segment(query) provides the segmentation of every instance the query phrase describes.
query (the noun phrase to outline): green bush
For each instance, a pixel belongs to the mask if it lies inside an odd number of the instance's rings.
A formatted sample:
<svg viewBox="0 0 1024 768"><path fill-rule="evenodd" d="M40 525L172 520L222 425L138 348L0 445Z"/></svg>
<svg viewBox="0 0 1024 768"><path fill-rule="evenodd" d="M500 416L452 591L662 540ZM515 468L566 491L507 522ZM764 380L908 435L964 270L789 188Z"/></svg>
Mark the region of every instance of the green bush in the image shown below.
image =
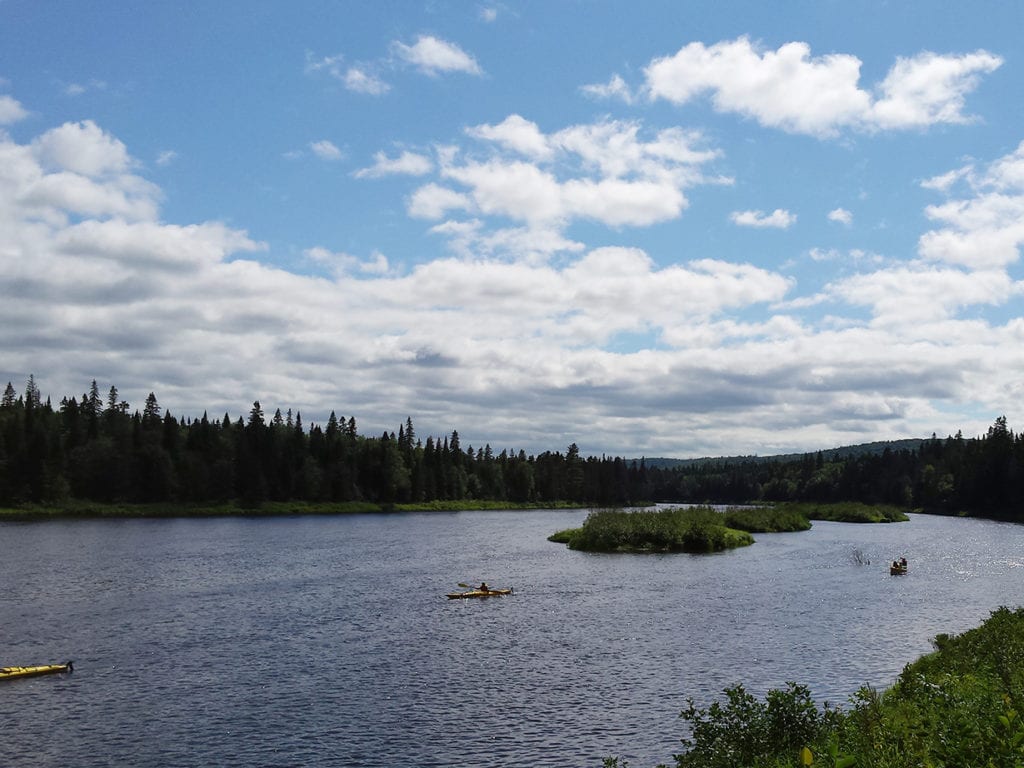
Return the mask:
<svg viewBox="0 0 1024 768"><path fill-rule="evenodd" d="M691 736L681 741L688 751L675 756L677 768L726 768L770 766L777 765L780 759L798 761L801 748L819 739L825 726L835 719L835 711L828 708L820 712L806 687L789 682L784 690L776 689L770 690L763 701L750 694L740 685L725 689L726 703L716 702L706 709L698 709L691 700L680 716L691 725Z"/></svg>
<svg viewBox="0 0 1024 768"><path fill-rule="evenodd" d="M864 687L851 698L849 710L816 706L805 687L790 682L784 690L773 689L760 701L739 685L725 690L726 700L698 709L692 700L680 716L690 725L690 735L682 740L685 751L673 757L678 768L1024 768L1024 616L1024 610L1000 609L980 626L958 636L940 635L937 639L938 650L907 666L893 687L883 693Z"/></svg>

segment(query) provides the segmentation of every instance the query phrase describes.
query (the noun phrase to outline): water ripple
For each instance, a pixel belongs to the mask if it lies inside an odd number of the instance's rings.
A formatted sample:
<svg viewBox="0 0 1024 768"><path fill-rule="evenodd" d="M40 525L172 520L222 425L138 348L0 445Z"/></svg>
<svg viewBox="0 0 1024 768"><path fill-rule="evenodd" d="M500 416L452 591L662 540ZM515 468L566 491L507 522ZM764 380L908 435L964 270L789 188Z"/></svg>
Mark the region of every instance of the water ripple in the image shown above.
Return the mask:
<svg viewBox="0 0 1024 768"><path fill-rule="evenodd" d="M552 531L580 524L585 513L552 511L224 520L117 521L0 525L6 548L0 567L0 644L8 664L76 659L76 673L5 685L0 712L8 733L60 732L60 738L16 743L4 749L5 765L15 768L98 768L102 766L433 766L449 768L600 766L603 756L618 754L638 768L669 760L684 733L678 715L691 697L704 706L737 681L758 694L791 680L808 684L816 698L842 704L862 683L884 686L940 632L963 632L1001 604L1017 605L1024 575L1019 527L990 522L914 516L911 523L870 527L817 523L809 533L760 535L755 546L716 556L612 556L575 553L545 540ZM457 581L515 585L513 597L480 601L446 601ZM912 561L909 575L892 579L884 564L903 553Z"/></svg>

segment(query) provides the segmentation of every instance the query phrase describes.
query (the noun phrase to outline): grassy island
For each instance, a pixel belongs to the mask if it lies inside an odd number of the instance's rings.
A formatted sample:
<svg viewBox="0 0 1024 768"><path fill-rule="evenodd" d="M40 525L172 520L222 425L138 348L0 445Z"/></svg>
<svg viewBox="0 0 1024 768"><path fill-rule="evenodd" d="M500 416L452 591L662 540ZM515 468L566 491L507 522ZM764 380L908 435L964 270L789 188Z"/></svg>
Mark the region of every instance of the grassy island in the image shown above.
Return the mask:
<svg viewBox="0 0 1024 768"><path fill-rule="evenodd" d="M725 514L708 507L696 507L648 511L603 510L592 512L586 519L582 527L558 532L549 537L551 541L568 544L570 549L597 552L712 552L753 544L753 538L749 532L728 527Z"/></svg>
<svg viewBox="0 0 1024 768"><path fill-rule="evenodd" d="M674 757L675 768L893 768L942 767L1017 768L1024 763L1024 609L999 608L981 626L957 636L940 635L933 641L937 650L908 665L891 688L883 692L864 687L850 699L849 709L816 706L805 687L791 683L784 689L770 690L762 701L739 686L725 690L726 700L698 709L691 701L680 717L689 724L690 735L682 740L684 751ZM616 758L607 758L605 768L627 768Z"/></svg>
<svg viewBox="0 0 1024 768"><path fill-rule="evenodd" d="M709 506L646 511L601 510L590 513L582 527L559 531L548 537L551 542L566 543L571 550L605 552L713 552L752 544L754 540L750 534L805 531L812 527L811 519L841 522L891 522L909 520L897 507L877 506L855 503L829 504L787 504L766 506L732 507L720 512Z"/></svg>
<svg viewBox="0 0 1024 768"><path fill-rule="evenodd" d="M878 523L905 522L910 520L901 508L891 505L875 505L857 502L816 503L806 502L789 502L773 506L773 509L802 515L810 520L816 520L853 523Z"/></svg>

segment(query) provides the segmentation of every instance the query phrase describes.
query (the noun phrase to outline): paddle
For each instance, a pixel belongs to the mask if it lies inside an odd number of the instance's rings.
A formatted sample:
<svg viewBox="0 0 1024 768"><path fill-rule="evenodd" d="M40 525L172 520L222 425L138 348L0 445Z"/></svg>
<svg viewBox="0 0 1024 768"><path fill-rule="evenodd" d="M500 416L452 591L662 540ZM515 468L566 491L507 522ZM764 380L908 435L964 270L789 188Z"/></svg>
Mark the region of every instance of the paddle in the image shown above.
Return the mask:
<svg viewBox="0 0 1024 768"><path fill-rule="evenodd" d="M459 582L458 585L460 587L473 590L479 590L479 587L477 586ZM488 587L487 591L489 592L495 589Z"/></svg>

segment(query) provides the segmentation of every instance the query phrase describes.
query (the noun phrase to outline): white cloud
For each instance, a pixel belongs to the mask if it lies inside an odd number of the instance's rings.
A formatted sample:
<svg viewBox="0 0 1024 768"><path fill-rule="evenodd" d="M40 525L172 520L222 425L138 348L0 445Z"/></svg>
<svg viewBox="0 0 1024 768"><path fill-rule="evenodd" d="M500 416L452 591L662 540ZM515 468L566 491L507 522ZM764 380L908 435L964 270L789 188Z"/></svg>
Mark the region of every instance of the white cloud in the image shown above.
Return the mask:
<svg viewBox="0 0 1024 768"><path fill-rule="evenodd" d="M945 193L948 192L953 185L962 179L969 178L974 172L973 166L969 165L959 169L955 169L943 174L922 181L920 185L923 188Z"/></svg>
<svg viewBox="0 0 1024 768"><path fill-rule="evenodd" d="M979 270L1002 269L1019 260L1021 247L1024 243L1024 141L1015 151L993 162L983 171L972 171L967 177L975 194L972 198L950 200L940 205L928 206L925 211L926 217L944 226L923 234L918 241L918 254L927 260ZM937 191L949 191L953 179L965 176L964 170L958 170L952 178L947 173L926 186Z"/></svg>
<svg viewBox="0 0 1024 768"><path fill-rule="evenodd" d="M44 165L53 168L58 168L91 177L98 177L126 172L133 163L124 144L98 127L94 122L88 120L78 123L66 123L59 127L48 131L33 142L33 149Z"/></svg>
<svg viewBox="0 0 1024 768"><path fill-rule="evenodd" d="M0 95L0 125L8 125L24 119L28 113L17 100L10 96L4 95Z"/></svg>
<svg viewBox="0 0 1024 768"><path fill-rule="evenodd" d="M168 166L177 159L178 153L172 150L164 150L159 153L156 159L157 166Z"/></svg>
<svg viewBox="0 0 1024 768"><path fill-rule="evenodd" d="M848 210L840 207L832 210L827 214L827 220L849 226L852 224L853 218L853 214Z"/></svg>
<svg viewBox="0 0 1024 768"><path fill-rule="evenodd" d="M374 153L374 165L357 171L353 174L359 178L377 178L392 175L401 175L422 176L432 171L434 166L432 160L428 157L405 150L397 158L390 158L383 152Z"/></svg>
<svg viewBox="0 0 1024 768"><path fill-rule="evenodd" d="M390 91L390 85L379 77L358 66L354 66L347 69L341 79L347 89L354 92L372 95L382 95Z"/></svg>
<svg viewBox="0 0 1024 768"><path fill-rule="evenodd" d="M646 88L651 99L662 98L679 105L710 92L713 105L719 112L733 112L756 119L761 124L796 133L829 138L845 128L868 130L919 128L938 123L960 123L969 120L962 112L965 96L977 86L979 76L997 69L1003 60L983 50L960 56L923 53L914 58L899 59L878 87L879 98L859 87L861 60L849 54L830 54L813 58L808 43L789 42L772 51L764 49L744 37L707 46L699 42L690 43L673 55L655 59L645 68Z"/></svg>
<svg viewBox="0 0 1024 768"><path fill-rule="evenodd" d="M106 90L108 84L103 81L92 79L87 84L79 83L70 83L64 89L65 95L76 97L82 95L91 90Z"/></svg>
<svg viewBox="0 0 1024 768"><path fill-rule="evenodd" d="M413 45L409 46L397 41L392 44L393 50L399 58L419 69L423 73L433 76L443 73L453 72L480 75L482 71L475 59L455 44L440 39L430 35L420 35Z"/></svg>
<svg viewBox="0 0 1024 768"><path fill-rule="evenodd" d="M586 95L598 99L615 99L620 100L627 104L633 104L636 98L633 92L620 75L615 74L606 84L589 84L582 86L580 90Z"/></svg>
<svg viewBox="0 0 1024 768"><path fill-rule="evenodd" d="M473 206L470 200L466 195L433 183L430 183L421 187L414 192L408 203L408 212L412 217L435 220L442 218L449 210L471 210Z"/></svg>
<svg viewBox="0 0 1024 768"><path fill-rule="evenodd" d="M552 255L563 252L578 253L586 249L583 243L568 239L555 227L534 226L501 228L492 231L486 230L479 218L466 221L448 220L431 228L430 232L447 237L453 251L467 259L490 258L504 258L533 265L546 263Z"/></svg>
<svg viewBox="0 0 1024 768"><path fill-rule="evenodd" d="M548 159L552 154L552 148L536 123L529 121L517 114L513 114L497 125L480 125L466 129L466 133L475 138L493 142L527 157L537 159Z"/></svg>
<svg viewBox="0 0 1024 768"><path fill-rule="evenodd" d="M923 265L912 265L904 267L896 267L859 275L836 282L829 289L836 297L851 304L871 307L873 322L877 326L906 325L947 320L963 307L982 305L1002 305L1018 291L1005 273L1000 271L964 271L959 269L930 267ZM908 328L905 333L912 335L914 331Z"/></svg>
<svg viewBox="0 0 1024 768"><path fill-rule="evenodd" d="M382 254L376 251L369 260L361 260L357 257L344 253L336 253L322 247L316 247L305 250L304 255L310 260L327 268L335 278L340 278L353 272L374 275L386 275L389 270L389 264L387 258Z"/></svg>
<svg viewBox="0 0 1024 768"><path fill-rule="evenodd" d="M925 127L938 123L964 123L971 119L963 113L965 95L975 89L982 74L988 74L1002 65L1002 58L982 50L962 56L941 56L927 51L913 58L899 58L879 87L880 97L872 106L866 120L866 124L879 129Z"/></svg>
<svg viewBox="0 0 1024 768"><path fill-rule="evenodd" d="M151 390L178 416L243 411L251 399L300 410L307 425L337 408L356 416L364 433L378 433L411 415L423 435L458 428L465 440L544 451L572 442L585 422L590 449L618 454L773 452L773 447L808 447L927 433L947 423L970 430L962 417L973 407L1000 413L1015 402L1024 361L1024 322L984 320L984 309L1012 310L1023 290L1006 269L1020 213L1023 148L1019 148L970 176L970 193L927 210L936 233L953 232L965 245L955 261L945 251L881 268L852 251L835 257L860 263L865 272L835 281L813 296L793 295L798 284L775 270L746 263L621 247L588 248L564 235L563 222L586 217L612 224L616 205L636 205L628 220L660 215L664 202L639 197L700 182L701 161L700 148L679 134L654 135L601 124L544 134L551 158L529 163L496 138L479 138L484 154L439 151L438 183L420 185L409 205L431 214L433 231L466 247L459 255L400 269L377 251L359 258L322 245L304 252L318 274L297 274L255 259L267 247L224 223L167 224L159 213L160 190L144 179L122 143L94 126L70 124L22 145L0 133L0 322L5 330L0 358L9 379L34 370L44 391L58 396L81 391L94 376L137 405ZM490 188L482 177L489 170L549 190L561 220L536 212L502 183ZM654 339L643 348L623 352L618 340L633 333ZM495 227L483 218L485 204L514 223ZM999 233L998 259L984 256L988 233ZM831 305L836 313L822 319L818 311ZM440 220L448 212L473 218ZM937 414L968 403L950 417Z"/></svg>
<svg viewBox="0 0 1024 768"><path fill-rule="evenodd" d="M513 114L497 125L480 125L467 129L466 134L484 144L484 160L478 152L446 148L438 150L439 174L448 186L431 183L414 192L409 213L438 220L452 210L462 210L473 216L501 217L545 232L563 228L576 219L589 219L610 226L644 226L676 217L689 205L683 190L699 183L721 183L721 179L706 180L702 167L719 156L717 151L704 148L701 134L674 129L661 130L651 139L642 138L639 123L612 121L573 126L551 134L544 134L535 123ZM466 242L466 232L453 230L462 248ZM485 243L488 237L481 235L474 240ZM516 230L501 224L505 232Z"/></svg>
<svg viewBox="0 0 1024 768"><path fill-rule="evenodd" d="M314 59L311 53L307 52L305 70L307 74L318 72L326 72L329 76L338 81L349 91L371 95L382 95L390 91L390 85L374 72L375 66L371 64L354 64L348 67L344 66L345 57L341 54Z"/></svg>
<svg viewBox="0 0 1024 768"><path fill-rule="evenodd" d="M311 142L309 146L314 153L318 157L324 160L333 161L341 159L344 156L341 150L329 140L319 140L321 141Z"/></svg>
<svg viewBox="0 0 1024 768"><path fill-rule="evenodd" d="M840 258L841 254L838 250L833 248L827 249L815 248L810 249L808 254L812 261L819 262L834 261Z"/></svg>
<svg viewBox="0 0 1024 768"><path fill-rule="evenodd" d="M776 209L768 215L759 210L735 211L730 214L730 220L738 226L761 228L769 228L788 229L797 219L796 215L784 209Z"/></svg>
<svg viewBox="0 0 1024 768"><path fill-rule="evenodd" d="M498 18L498 9L493 6L482 6L479 11L479 16L481 20L487 23L493 23Z"/></svg>

